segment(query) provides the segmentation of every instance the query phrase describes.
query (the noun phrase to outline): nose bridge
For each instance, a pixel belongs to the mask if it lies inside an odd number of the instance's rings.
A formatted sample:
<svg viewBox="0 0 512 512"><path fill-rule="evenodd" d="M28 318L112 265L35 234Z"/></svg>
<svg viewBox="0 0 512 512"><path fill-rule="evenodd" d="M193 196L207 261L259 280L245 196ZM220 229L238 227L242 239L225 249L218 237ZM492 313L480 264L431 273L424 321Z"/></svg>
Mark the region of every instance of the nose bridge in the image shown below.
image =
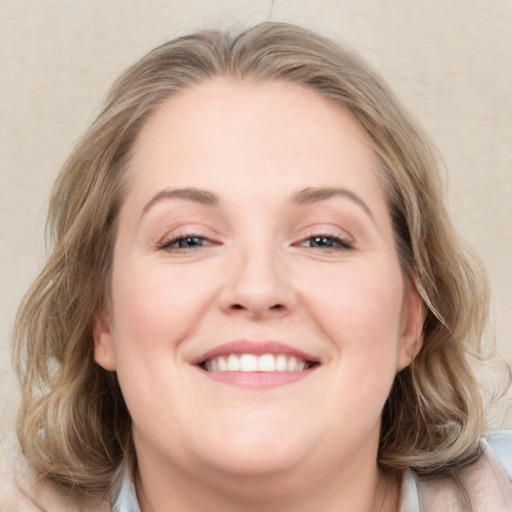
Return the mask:
<svg viewBox="0 0 512 512"><path fill-rule="evenodd" d="M223 307L232 310L245 310L253 315L274 314L289 310L293 302L290 282L284 258L278 249L275 242L267 237L261 236L244 243L240 243L233 249L228 270L229 275L223 293Z"/></svg>

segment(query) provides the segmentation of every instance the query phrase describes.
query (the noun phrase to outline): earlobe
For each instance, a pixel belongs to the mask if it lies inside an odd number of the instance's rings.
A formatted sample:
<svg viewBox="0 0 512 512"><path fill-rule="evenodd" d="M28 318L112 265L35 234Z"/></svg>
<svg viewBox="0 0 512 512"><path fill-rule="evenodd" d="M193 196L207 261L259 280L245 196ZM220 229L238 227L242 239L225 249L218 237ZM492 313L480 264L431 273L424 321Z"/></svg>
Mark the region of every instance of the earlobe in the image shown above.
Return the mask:
<svg viewBox="0 0 512 512"><path fill-rule="evenodd" d="M96 363L106 370L113 371L116 369L115 352L109 317L99 313L95 318L93 328L94 352L94 359Z"/></svg>
<svg viewBox="0 0 512 512"><path fill-rule="evenodd" d="M415 285L411 279L409 279L406 288L402 313L401 337L399 355L397 365L397 372L408 366L417 356L422 348L424 339L423 326L425 318L425 309L424 304Z"/></svg>

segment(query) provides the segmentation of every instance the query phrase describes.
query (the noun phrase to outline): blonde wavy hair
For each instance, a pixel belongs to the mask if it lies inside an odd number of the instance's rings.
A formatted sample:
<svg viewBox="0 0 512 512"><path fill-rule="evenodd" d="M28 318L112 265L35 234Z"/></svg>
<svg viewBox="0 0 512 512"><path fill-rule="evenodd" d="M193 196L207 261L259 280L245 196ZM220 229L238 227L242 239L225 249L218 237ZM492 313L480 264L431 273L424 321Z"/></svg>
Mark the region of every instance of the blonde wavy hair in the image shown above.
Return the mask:
<svg viewBox="0 0 512 512"><path fill-rule="evenodd" d="M237 80L291 82L309 88L349 113L365 131L380 162L379 175L391 214L397 250L404 273L415 283L425 305L424 346L413 364L398 374L383 413L378 462L381 468L396 472L410 468L424 475L443 475L473 462L480 455L479 440L483 430L483 413L478 387L468 362L468 354L478 350L489 297L488 283L478 261L466 250L451 225L443 203L436 151L428 139L380 77L353 53L312 32L286 23L265 23L240 33L206 31L182 37L159 46L127 70L114 84L101 114L78 143L57 179L50 201L48 224L53 251L45 267L25 297L16 321L14 360L22 382L22 402L18 423L18 435L22 450L36 472L61 487L95 495L105 495L121 462L134 456L130 420L115 373L106 371L93 361L92 319L109 301L109 282L118 213L128 186L124 175L136 138L146 120L165 99L190 86L222 75Z"/></svg>

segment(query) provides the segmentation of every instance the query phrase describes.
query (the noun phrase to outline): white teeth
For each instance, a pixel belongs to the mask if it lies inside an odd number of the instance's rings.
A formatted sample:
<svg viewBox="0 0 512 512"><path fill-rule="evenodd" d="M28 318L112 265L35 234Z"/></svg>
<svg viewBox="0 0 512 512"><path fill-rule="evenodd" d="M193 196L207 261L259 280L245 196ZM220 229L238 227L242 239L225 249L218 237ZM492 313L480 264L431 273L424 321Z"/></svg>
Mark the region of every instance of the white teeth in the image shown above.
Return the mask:
<svg viewBox="0 0 512 512"><path fill-rule="evenodd" d="M223 357L219 357L217 358L218 362L218 370L221 371L227 371L227 362L225 358Z"/></svg>
<svg viewBox="0 0 512 512"><path fill-rule="evenodd" d="M287 370L290 371L302 371L304 370L306 366L306 362L298 359L293 356L291 356L287 361Z"/></svg>
<svg viewBox="0 0 512 512"><path fill-rule="evenodd" d="M257 371L258 367L258 360L256 356L251 354L243 354L240 358L240 371L245 372L252 372Z"/></svg>
<svg viewBox="0 0 512 512"><path fill-rule="evenodd" d="M287 369L287 359L285 355L279 355L275 358L276 360L276 370L279 371L286 371Z"/></svg>
<svg viewBox="0 0 512 512"><path fill-rule="evenodd" d="M276 367L276 362L274 357L270 354L266 354L261 356L258 358L258 371L266 372L270 372L275 371Z"/></svg>
<svg viewBox="0 0 512 512"><path fill-rule="evenodd" d="M290 371L297 371L295 370L297 363L296 357L292 356L287 359L287 370ZM213 370L213 366L212 364L212 368Z"/></svg>
<svg viewBox="0 0 512 512"><path fill-rule="evenodd" d="M238 356L232 354L228 356L227 362L227 366L226 371L239 371L240 369L240 364Z"/></svg>
<svg viewBox="0 0 512 512"><path fill-rule="evenodd" d="M227 357L221 356L207 360L204 364L204 369L207 371L234 372L238 371L245 372L286 372L299 372L303 371L308 367L307 362L294 356L289 356L282 354L275 355L273 354L265 354L258 356L251 354L230 354Z"/></svg>

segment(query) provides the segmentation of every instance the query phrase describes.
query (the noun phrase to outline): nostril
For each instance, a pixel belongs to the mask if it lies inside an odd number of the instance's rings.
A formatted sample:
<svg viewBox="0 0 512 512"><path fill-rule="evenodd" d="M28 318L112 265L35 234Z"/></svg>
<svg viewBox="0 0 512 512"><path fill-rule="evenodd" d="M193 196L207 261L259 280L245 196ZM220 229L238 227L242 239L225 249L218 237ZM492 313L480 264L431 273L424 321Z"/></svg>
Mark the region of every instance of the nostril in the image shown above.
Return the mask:
<svg viewBox="0 0 512 512"><path fill-rule="evenodd" d="M276 310L281 310L285 307L281 304L277 304L273 306L269 309Z"/></svg>
<svg viewBox="0 0 512 512"><path fill-rule="evenodd" d="M245 308L240 304L235 304L231 306L232 308L233 309L240 310Z"/></svg>

